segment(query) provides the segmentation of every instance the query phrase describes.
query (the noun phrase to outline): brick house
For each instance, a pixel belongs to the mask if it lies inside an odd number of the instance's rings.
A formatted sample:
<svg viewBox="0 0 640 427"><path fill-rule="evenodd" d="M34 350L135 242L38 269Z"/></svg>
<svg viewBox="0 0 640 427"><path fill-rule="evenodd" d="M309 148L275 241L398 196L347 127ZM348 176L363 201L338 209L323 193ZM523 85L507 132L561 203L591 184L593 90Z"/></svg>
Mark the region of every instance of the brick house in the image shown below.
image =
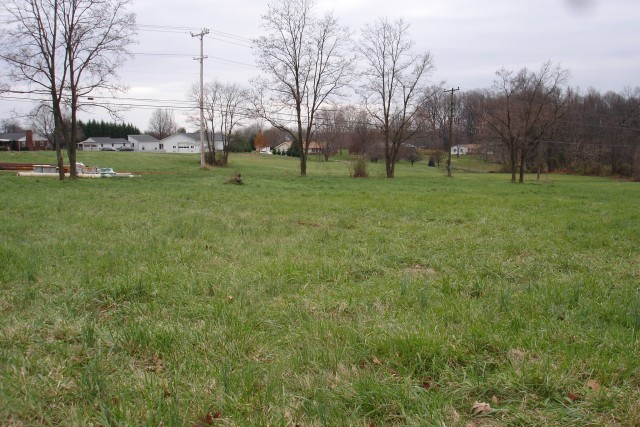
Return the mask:
<svg viewBox="0 0 640 427"><path fill-rule="evenodd" d="M47 150L51 148L51 144L47 138L35 133L30 130L26 131L0 134L0 147L6 147L5 150L18 151L34 151Z"/></svg>

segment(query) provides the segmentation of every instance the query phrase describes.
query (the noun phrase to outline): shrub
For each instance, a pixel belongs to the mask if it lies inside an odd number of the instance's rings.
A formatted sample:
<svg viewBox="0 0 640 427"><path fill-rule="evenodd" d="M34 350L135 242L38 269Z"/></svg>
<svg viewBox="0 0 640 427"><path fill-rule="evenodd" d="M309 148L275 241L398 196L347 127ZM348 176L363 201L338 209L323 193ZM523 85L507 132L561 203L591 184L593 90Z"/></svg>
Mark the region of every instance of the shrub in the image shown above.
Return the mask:
<svg viewBox="0 0 640 427"><path fill-rule="evenodd" d="M366 156L362 155L356 158L350 165L351 172L350 176L354 178L364 178L368 177L367 165L368 163Z"/></svg>
<svg viewBox="0 0 640 427"><path fill-rule="evenodd" d="M298 142L294 141L291 145L287 151L286 155L292 157L300 157L301 153L301 150Z"/></svg>
<svg viewBox="0 0 640 427"><path fill-rule="evenodd" d="M236 172L233 176L229 177L225 182L227 184L233 184L240 185L244 184L241 174L238 172Z"/></svg>

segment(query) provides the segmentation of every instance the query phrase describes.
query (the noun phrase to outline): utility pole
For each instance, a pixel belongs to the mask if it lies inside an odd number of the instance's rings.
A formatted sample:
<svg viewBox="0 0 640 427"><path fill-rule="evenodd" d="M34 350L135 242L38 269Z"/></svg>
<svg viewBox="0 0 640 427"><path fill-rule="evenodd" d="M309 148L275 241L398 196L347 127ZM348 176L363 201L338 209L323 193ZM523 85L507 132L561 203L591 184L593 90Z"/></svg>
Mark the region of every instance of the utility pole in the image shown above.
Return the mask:
<svg viewBox="0 0 640 427"><path fill-rule="evenodd" d="M203 78L204 70L203 64L205 58L208 58L204 55L203 42L204 36L209 33L208 29L204 28L201 32L197 34L191 33L192 37L200 37L200 56L194 59L200 61L200 92L199 97L200 119L200 165L202 169L205 165L204 132L204 76Z"/></svg>
<svg viewBox="0 0 640 427"><path fill-rule="evenodd" d="M443 91L446 92L451 92L450 103L449 130L448 150L447 169L447 176L451 178L451 153L453 137L453 130L452 126L453 116L453 96L455 91L460 91L459 87L457 88L453 88Z"/></svg>

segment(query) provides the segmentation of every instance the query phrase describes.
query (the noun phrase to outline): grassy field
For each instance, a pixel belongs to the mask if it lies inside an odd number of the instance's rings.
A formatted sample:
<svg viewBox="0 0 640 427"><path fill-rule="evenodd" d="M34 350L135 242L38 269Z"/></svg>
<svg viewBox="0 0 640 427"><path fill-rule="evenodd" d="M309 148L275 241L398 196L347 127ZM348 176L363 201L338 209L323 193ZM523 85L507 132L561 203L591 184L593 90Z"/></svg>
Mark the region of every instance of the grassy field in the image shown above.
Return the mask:
<svg viewBox="0 0 640 427"><path fill-rule="evenodd" d="M298 160L276 156L235 155L230 169L199 170L197 156L130 153L78 153L83 163L142 173L141 178L65 181L40 178L19 178L9 172L0 172L0 425L189 426L222 425L359 426L640 425L640 184L571 176L545 176L539 183L530 176L524 185L511 184L507 175L454 172L454 178L424 164L398 165L395 180L383 179L384 164L371 165L369 179L350 179L348 161L310 162L308 178L298 178ZM0 153L0 161L53 162L53 153ZM242 173L245 185L224 184L235 171Z"/></svg>

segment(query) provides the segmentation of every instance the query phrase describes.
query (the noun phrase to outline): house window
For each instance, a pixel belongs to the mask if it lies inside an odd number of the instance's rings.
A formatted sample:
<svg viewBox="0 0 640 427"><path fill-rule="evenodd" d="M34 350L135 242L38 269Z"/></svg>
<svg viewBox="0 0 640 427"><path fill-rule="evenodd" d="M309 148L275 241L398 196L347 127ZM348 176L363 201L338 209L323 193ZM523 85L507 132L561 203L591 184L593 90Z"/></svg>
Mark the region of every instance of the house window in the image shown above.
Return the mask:
<svg viewBox="0 0 640 427"><path fill-rule="evenodd" d="M163 149L163 144L159 144L159 149Z"/></svg>

